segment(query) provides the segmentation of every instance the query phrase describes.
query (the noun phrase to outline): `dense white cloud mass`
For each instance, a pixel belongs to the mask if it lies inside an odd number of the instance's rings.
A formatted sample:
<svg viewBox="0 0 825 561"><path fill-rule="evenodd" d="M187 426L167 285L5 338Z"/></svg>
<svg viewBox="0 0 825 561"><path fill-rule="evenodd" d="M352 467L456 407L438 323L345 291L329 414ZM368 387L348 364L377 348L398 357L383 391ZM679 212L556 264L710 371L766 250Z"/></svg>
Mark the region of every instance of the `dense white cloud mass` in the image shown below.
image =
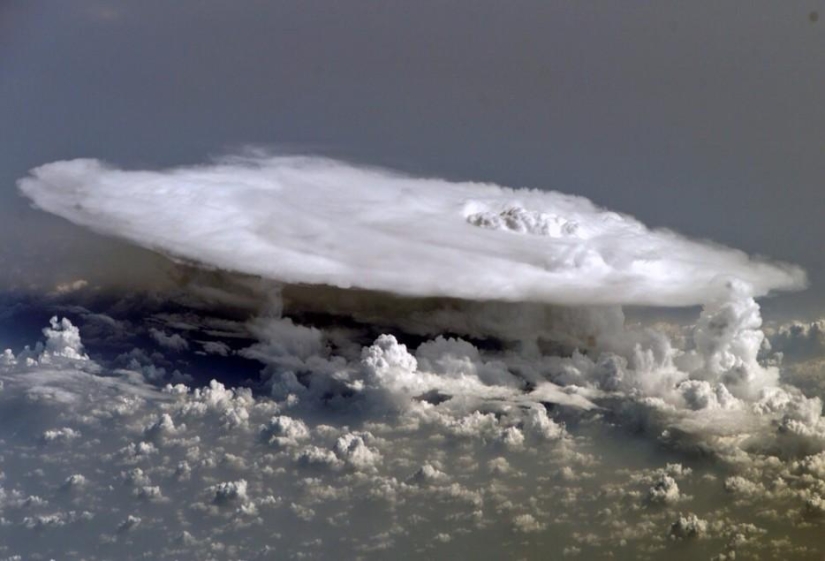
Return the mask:
<svg viewBox="0 0 825 561"><path fill-rule="evenodd" d="M671 232L650 230L633 218L598 208L586 199L547 191L515 190L495 185L414 178L317 158L254 157L232 159L210 165L161 171L122 171L90 159L51 163L34 169L18 186L38 207L80 224L186 260L287 282L363 288L417 296L447 296L478 300L539 301L566 304L647 304L674 306L702 304L715 297L729 279L739 279L756 297L772 290L798 289L805 285L805 274L796 267L749 258L742 252L708 243L691 241Z"/></svg>
<svg viewBox="0 0 825 561"><path fill-rule="evenodd" d="M82 558L268 559L389 558L818 559L825 516L825 437L822 322L763 326L757 296L804 285L804 273L793 267L750 259L740 252L658 231L574 197L476 184L414 179L325 160L301 158L253 158L161 172L123 172L86 159L37 167L19 186L38 206L81 224L210 268L182 266L177 292L135 294L102 304L96 288L78 281L45 296L49 311L75 320L52 318L35 347L0 353L0 559L41 555ZM620 306L626 303L702 306L694 325L630 324Z"/></svg>

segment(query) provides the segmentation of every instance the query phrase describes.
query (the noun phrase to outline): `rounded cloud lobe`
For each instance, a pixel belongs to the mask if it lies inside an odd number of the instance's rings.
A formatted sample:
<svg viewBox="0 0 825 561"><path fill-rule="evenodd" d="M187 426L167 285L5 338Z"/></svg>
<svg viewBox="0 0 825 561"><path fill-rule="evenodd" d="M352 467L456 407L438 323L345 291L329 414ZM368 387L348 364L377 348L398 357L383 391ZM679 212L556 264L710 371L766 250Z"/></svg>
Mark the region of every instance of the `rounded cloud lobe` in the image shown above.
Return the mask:
<svg viewBox="0 0 825 561"><path fill-rule="evenodd" d="M797 267L750 258L743 252L705 242L692 241L670 231L649 229L631 217L603 210L585 199L552 191L516 190L497 185L416 178L321 158L257 156L227 159L208 165L157 171L123 171L90 159L56 162L33 169L29 177L19 180L20 190L40 208L104 234L116 236L174 257L209 266L291 283L325 284L343 288L355 287L413 296L445 296L475 300L532 301L571 305L618 304L681 306L702 304L713 299L727 280L736 279L747 284L755 297L774 291L804 288L806 274Z"/></svg>

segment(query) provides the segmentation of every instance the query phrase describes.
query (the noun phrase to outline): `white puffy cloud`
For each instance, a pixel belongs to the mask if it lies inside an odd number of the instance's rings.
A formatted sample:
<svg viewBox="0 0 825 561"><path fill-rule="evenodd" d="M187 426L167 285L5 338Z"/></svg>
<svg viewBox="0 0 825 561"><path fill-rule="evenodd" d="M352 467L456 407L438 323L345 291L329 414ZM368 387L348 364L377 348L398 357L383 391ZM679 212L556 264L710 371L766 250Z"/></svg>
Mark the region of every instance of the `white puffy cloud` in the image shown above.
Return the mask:
<svg viewBox="0 0 825 561"><path fill-rule="evenodd" d="M424 485L449 481L449 476L442 471L429 464L423 464L408 480L417 484L424 484Z"/></svg>
<svg viewBox="0 0 825 561"><path fill-rule="evenodd" d="M43 433L42 438L43 442L47 443L60 442L64 443L66 442L70 442L77 439L81 436L80 432L69 427L62 427L64 428L48 430Z"/></svg>
<svg viewBox="0 0 825 561"><path fill-rule="evenodd" d="M119 523L117 527L117 531L122 533L129 532L137 528L142 522L141 518L133 515L128 515L123 521Z"/></svg>
<svg viewBox="0 0 825 561"><path fill-rule="evenodd" d="M705 537L708 530L708 522L699 518L694 514L680 515L671 526L670 535L676 539L681 539L700 538Z"/></svg>
<svg viewBox="0 0 825 561"><path fill-rule="evenodd" d="M653 504L673 504L679 502L682 498L678 484L674 478L666 474L662 474L659 479L655 482L653 486L648 489L647 500Z"/></svg>
<svg viewBox="0 0 825 561"><path fill-rule="evenodd" d="M513 525L516 531L523 533L528 533L539 532L545 529L546 526L538 521L532 514L526 513L528 514L521 514L514 517L513 521Z"/></svg>
<svg viewBox="0 0 825 561"><path fill-rule="evenodd" d="M87 360L88 358L83 352L83 348L78 329L67 319L58 320L57 316L50 319L50 327L43 328L43 333L46 337L45 349L40 358L41 361L50 361L53 357L59 359L63 358L74 360Z"/></svg>
<svg viewBox="0 0 825 561"><path fill-rule="evenodd" d="M306 440L310 435L309 429L303 421L294 419L284 415L279 415L271 418L267 424L261 425L260 429L261 435L267 443L276 444L280 446L293 446L297 445L299 441Z"/></svg>
<svg viewBox="0 0 825 561"><path fill-rule="evenodd" d="M209 488L209 491L213 494L212 501L218 505L227 505L237 503L243 503L248 499L247 492L248 485L246 480L241 479L237 481L232 481L222 482Z"/></svg>
<svg viewBox="0 0 825 561"><path fill-rule="evenodd" d="M379 451L375 448L368 445L375 438L368 432L356 434L354 433L347 433L338 438L333 449L339 459L359 470L374 470L377 464L381 462L382 457Z"/></svg>

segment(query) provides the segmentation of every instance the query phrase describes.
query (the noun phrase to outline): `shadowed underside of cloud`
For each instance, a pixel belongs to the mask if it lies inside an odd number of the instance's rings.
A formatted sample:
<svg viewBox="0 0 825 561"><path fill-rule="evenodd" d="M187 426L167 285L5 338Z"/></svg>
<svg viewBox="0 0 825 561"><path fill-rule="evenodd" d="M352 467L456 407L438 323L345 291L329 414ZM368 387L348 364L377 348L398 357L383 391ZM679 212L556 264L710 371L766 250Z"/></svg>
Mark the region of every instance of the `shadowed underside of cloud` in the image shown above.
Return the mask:
<svg viewBox="0 0 825 561"><path fill-rule="evenodd" d="M18 183L22 192L40 208L104 234L116 236L175 257L209 266L287 282L364 288L414 296L447 296L475 300L535 301L569 305L620 304L679 306L703 304L716 298L727 280L739 279L755 297L776 290L801 289L806 283L804 271L794 266L752 258L739 251L706 242L692 241L670 231L649 229L631 217L600 209L586 199L550 191L516 190L496 185L415 178L320 158L254 157L228 159L208 165L157 171L123 171L91 159L56 162L38 167Z"/></svg>

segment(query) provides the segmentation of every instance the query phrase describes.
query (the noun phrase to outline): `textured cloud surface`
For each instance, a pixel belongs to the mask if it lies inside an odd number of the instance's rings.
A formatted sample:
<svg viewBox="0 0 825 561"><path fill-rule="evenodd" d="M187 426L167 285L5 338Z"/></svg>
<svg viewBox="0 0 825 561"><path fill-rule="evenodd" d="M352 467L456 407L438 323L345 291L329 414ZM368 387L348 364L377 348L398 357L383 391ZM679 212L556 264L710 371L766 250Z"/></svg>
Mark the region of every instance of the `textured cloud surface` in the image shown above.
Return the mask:
<svg viewBox="0 0 825 561"><path fill-rule="evenodd" d="M558 356L540 355L527 344L485 351L462 339L437 337L409 347L386 333L344 358L336 349L340 333L300 325L285 317L258 317L245 324L190 314L150 313L130 326L129 344L144 344L112 360L97 359L95 346L83 342L80 331L115 336L126 327L122 300L102 314L73 307L82 327L54 318L42 332L46 341L21 351L0 353L0 467L0 553L6 558L148 559L511 558L660 559L821 558L821 532L825 510L825 433L820 400L804 398L794 387L771 386L771 369L757 365L750 342L760 341L758 312L750 299L709 305L694 330L695 350L677 351L661 334L618 327L611 345L623 351ZM154 366L187 349L168 340L222 342L222 350L264 364L260 381L233 388L215 381L200 386ZM750 376L762 390L749 393L735 384ZM567 316L581 324L594 316ZM236 338L243 331L256 339ZM187 365L193 355L173 364Z"/></svg>
<svg viewBox="0 0 825 561"><path fill-rule="evenodd" d="M585 199L555 192L515 190L495 185L415 178L314 158L254 157L228 160L211 165L159 171L122 171L95 160L62 161L40 166L19 182L20 189L39 207L81 225L180 258L215 267L288 282L363 288L417 296L446 296L482 300L537 301L566 304L643 304L667 306L696 305L713 300L728 279L739 279L755 297L776 290L801 288L805 283L804 273L795 267L753 259L738 251L704 242L695 242L668 231L650 230L633 218L600 209Z"/></svg>
<svg viewBox="0 0 825 561"><path fill-rule="evenodd" d="M179 282L173 290L111 295L81 280L57 288L28 311L18 302L7 312L10 319L58 314L43 331L44 343L0 354L0 556L68 554L77 558L274 559L297 558L527 558L646 559L821 558L821 532L825 519L825 421L822 415L822 322L764 326L756 298L772 290L800 288L806 279L799 269L749 258L741 252L646 228L629 217L606 212L577 197L494 186L409 178L321 159L254 158L159 172L119 171L90 159L37 167L19 186L40 207L83 225L200 265L178 264ZM625 321L622 304L702 305L693 325L641 324Z"/></svg>

